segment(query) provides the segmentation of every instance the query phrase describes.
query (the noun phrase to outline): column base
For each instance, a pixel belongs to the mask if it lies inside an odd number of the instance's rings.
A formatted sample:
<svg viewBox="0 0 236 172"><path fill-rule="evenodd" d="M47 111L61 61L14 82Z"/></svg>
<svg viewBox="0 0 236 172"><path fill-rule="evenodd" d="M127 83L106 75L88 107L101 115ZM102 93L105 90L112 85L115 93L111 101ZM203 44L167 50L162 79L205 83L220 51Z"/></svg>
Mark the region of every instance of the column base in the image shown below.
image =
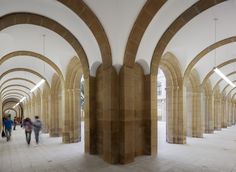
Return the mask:
<svg viewBox="0 0 236 172"><path fill-rule="evenodd" d="M60 137L60 134L58 133L49 133L49 136L52 137Z"/></svg>

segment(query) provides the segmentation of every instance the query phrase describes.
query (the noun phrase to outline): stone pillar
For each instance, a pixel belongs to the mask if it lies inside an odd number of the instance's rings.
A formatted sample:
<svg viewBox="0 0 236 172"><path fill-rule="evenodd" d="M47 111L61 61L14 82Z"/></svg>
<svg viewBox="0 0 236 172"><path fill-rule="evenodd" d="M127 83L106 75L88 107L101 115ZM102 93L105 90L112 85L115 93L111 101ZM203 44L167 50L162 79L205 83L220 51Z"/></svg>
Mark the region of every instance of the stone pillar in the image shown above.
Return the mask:
<svg viewBox="0 0 236 172"><path fill-rule="evenodd" d="M49 131L49 126L48 122L50 121L48 121L50 113L49 112L51 111L49 111L50 95L49 95L43 91L43 95L41 97L41 118L43 125L43 127L42 132L44 133L48 133Z"/></svg>
<svg viewBox="0 0 236 172"><path fill-rule="evenodd" d="M71 131L71 126L70 124L73 119L73 109L74 107L73 102L72 91L74 90L66 88L65 91L65 116L66 114L64 121L64 125L63 129L62 138L63 143L70 143Z"/></svg>
<svg viewBox="0 0 236 172"><path fill-rule="evenodd" d="M171 86L173 87L167 87L166 90L166 104L167 104L166 108L167 112L167 116L166 121L167 119L166 126L166 134L167 142L172 143L182 144L186 143L186 137L184 127L183 105L183 90L181 87L175 86L176 87Z"/></svg>
<svg viewBox="0 0 236 172"><path fill-rule="evenodd" d="M227 125L228 127L231 126L231 102L230 98L227 98Z"/></svg>
<svg viewBox="0 0 236 172"><path fill-rule="evenodd" d="M205 103L206 107L205 120L205 133L213 133L214 131L214 116L213 107L214 99L213 95L210 94L205 96L206 97L205 100L206 100Z"/></svg>
<svg viewBox="0 0 236 172"><path fill-rule="evenodd" d="M85 96L85 102L84 106L85 116L84 120L85 132L85 152L88 153L93 154L97 154L97 147L96 136L97 132L96 127L96 98L95 89L96 81L95 77L89 76L84 76L84 80L85 88L84 86Z"/></svg>
<svg viewBox="0 0 236 172"><path fill-rule="evenodd" d="M60 101L58 99L58 93L54 92L51 95L51 109L50 122L50 126L49 133L51 137L58 137L60 136L59 125L59 103Z"/></svg>
<svg viewBox="0 0 236 172"><path fill-rule="evenodd" d="M70 89L66 89L65 98L65 115L66 117L64 121L63 141L65 143L74 143L80 141L81 141L81 135L79 131L81 131L81 126L80 101L80 90Z"/></svg>
<svg viewBox="0 0 236 172"><path fill-rule="evenodd" d="M32 99L29 98L28 103L27 101L27 105L28 113L26 114L25 118L26 116L29 117L31 113L31 103Z"/></svg>
<svg viewBox="0 0 236 172"><path fill-rule="evenodd" d="M35 115L37 115L38 111L37 113L38 108L37 107L38 103L36 102L38 102L37 95L34 95L34 99L33 103L34 101L33 106L33 112L35 112L31 114L31 120L33 120Z"/></svg>
<svg viewBox="0 0 236 172"><path fill-rule="evenodd" d="M144 115L145 135L144 154L149 155L156 156L157 154L157 135L158 131L157 122L157 90L156 86L157 82L157 76L155 75L145 75L145 85L144 108Z"/></svg>
<svg viewBox="0 0 236 172"><path fill-rule="evenodd" d="M102 106L103 112L102 116L103 116L102 122L104 126L103 127L103 159L108 162L111 163L118 163L119 161L119 154L120 156L119 147L120 140L119 137L119 130L120 132L119 123L119 97L118 93L119 85L119 81L118 76L114 68L103 69L103 101Z"/></svg>
<svg viewBox="0 0 236 172"><path fill-rule="evenodd" d="M209 95L205 95L205 133L209 133L209 120L210 122L209 117L210 119L209 112Z"/></svg>
<svg viewBox="0 0 236 172"><path fill-rule="evenodd" d="M30 114L27 116L30 118L32 113L34 113L33 108L33 94L32 94L30 102Z"/></svg>
<svg viewBox="0 0 236 172"><path fill-rule="evenodd" d="M42 119L42 111L41 113L42 101L41 103L42 99L41 96L42 98L42 96L40 91L37 92L36 101L36 114L34 114L33 118L35 115L39 116L39 119Z"/></svg>
<svg viewBox="0 0 236 172"><path fill-rule="evenodd" d="M232 126L234 123L234 112L233 101L234 100L230 99L230 125Z"/></svg>
<svg viewBox="0 0 236 172"><path fill-rule="evenodd" d="M27 109L28 104L28 100L25 100L23 104L23 114L22 115L26 116L28 113L28 107Z"/></svg>
<svg viewBox="0 0 236 172"><path fill-rule="evenodd" d="M120 145L121 143L120 152L120 163L128 163L134 161L135 156L144 155L157 155L157 86L156 88L157 80L157 75L144 75L143 68L136 63L134 68L130 68L125 66L120 70L120 124L121 131L120 136Z"/></svg>
<svg viewBox="0 0 236 172"><path fill-rule="evenodd" d="M132 68L127 67L123 67L120 72L120 97L121 95L120 102L121 100L120 109L121 110L120 117L121 133L120 140L121 146L120 151L121 159L121 163L129 163L134 161L135 155L135 146L134 148L135 142L135 135L134 128L135 130L135 125L134 118L135 120L134 105L134 86L135 88L134 81L134 72Z"/></svg>
<svg viewBox="0 0 236 172"><path fill-rule="evenodd" d="M222 117L222 128L227 128L227 102L225 98L223 96L222 101L223 110Z"/></svg>
<svg viewBox="0 0 236 172"><path fill-rule="evenodd" d="M175 116L173 115L177 115L177 113L173 111L177 110L173 107L176 106L174 101L175 97L174 90L175 88L171 86L171 87L169 86L167 87L166 88L166 141L170 143L174 143L174 139L175 125L174 127L175 118L174 120Z"/></svg>
<svg viewBox="0 0 236 172"><path fill-rule="evenodd" d="M196 90L192 92L193 96L193 103L192 124L193 124L192 127L192 137L198 137L202 138L203 137L203 133L201 123L201 101L200 103L201 97L201 92Z"/></svg>
<svg viewBox="0 0 236 172"><path fill-rule="evenodd" d="M234 114L233 109L233 103L231 98L230 101L231 110L230 119L230 123L232 127L233 123L233 119L234 121L233 112Z"/></svg>
<svg viewBox="0 0 236 172"><path fill-rule="evenodd" d="M74 104L74 108L73 112L74 116L72 123L73 123L72 134L71 142L80 142L81 140L81 114L80 97L80 89L74 89L73 92Z"/></svg>
<svg viewBox="0 0 236 172"><path fill-rule="evenodd" d="M176 96L176 104L178 107L177 114L178 112L178 121L177 125L178 127L177 132L178 130L177 142L174 143L182 144L186 144L186 135L187 137L186 132L187 134L186 127L186 114L185 107L184 107L186 104L184 99L185 93L184 88L182 83L177 89L178 96Z"/></svg>
<svg viewBox="0 0 236 172"><path fill-rule="evenodd" d="M221 130L221 117L222 115L221 110L222 112L221 107L221 100L219 96L217 95L215 95L214 102L214 117L215 115L214 120L214 129L217 130Z"/></svg>

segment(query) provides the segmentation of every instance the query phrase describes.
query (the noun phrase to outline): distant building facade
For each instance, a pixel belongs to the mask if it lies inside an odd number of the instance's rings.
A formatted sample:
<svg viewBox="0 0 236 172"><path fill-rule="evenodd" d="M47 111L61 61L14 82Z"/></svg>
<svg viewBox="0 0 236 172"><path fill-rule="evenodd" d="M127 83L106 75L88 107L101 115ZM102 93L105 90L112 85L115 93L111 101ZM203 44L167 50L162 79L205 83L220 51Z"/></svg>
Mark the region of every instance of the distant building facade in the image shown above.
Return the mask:
<svg viewBox="0 0 236 172"><path fill-rule="evenodd" d="M157 95L158 101L157 100L158 107L157 105L158 109L158 120L161 121L166 121L166 79L164 74L162 70L159 69L158 72L158 76L157 83L158 81L157 88Z"/></svg>

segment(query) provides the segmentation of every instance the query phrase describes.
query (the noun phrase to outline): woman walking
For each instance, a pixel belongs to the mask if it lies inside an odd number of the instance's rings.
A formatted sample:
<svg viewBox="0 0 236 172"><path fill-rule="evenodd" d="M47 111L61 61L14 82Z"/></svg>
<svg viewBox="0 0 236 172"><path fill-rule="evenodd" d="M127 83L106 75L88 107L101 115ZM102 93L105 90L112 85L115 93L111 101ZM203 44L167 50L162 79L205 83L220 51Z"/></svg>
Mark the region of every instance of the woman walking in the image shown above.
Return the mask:
<svg viewBox="0 0 236 172"><path fill-rule="evenodd" d="M23 122L23 127L25 128L25 132L26 140L29 146L30 144L31 139L32 127L33 125L30 118L27 117Z"/></svg>

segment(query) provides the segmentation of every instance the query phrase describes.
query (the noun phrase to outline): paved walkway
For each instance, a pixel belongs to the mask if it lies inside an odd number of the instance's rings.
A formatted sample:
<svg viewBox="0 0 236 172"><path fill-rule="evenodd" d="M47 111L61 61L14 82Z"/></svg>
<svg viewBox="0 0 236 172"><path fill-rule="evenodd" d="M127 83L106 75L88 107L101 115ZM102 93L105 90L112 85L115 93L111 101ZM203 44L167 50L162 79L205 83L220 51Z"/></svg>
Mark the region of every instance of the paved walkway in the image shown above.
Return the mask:
<svg viewBox="0 0 236 172"><path fill-rule="evenodd" d="M37 146L35 143L33 134L32 137L32 144L27 146L24 136L24 131L19 127L13 133L12 139L9 143L4 139L0 138L0 172L87 172L85 171L92 172L124 172L122 171L129 172L158 172L160 171L167 172L231 172L236 171L236 127L235 126L210 134L204 135L204 139L188 138L188 144L182 145L167 144L164 142L164 138L160 139L158 157L144 156L136 158L135 162L127 165L110 165L97 156L88 155L83 153L83 143L67 144L61 144L61 138L51 138L46 134L40 134L41 143ZM165 127L163 122L159 131L163 131Z"/></svg>

